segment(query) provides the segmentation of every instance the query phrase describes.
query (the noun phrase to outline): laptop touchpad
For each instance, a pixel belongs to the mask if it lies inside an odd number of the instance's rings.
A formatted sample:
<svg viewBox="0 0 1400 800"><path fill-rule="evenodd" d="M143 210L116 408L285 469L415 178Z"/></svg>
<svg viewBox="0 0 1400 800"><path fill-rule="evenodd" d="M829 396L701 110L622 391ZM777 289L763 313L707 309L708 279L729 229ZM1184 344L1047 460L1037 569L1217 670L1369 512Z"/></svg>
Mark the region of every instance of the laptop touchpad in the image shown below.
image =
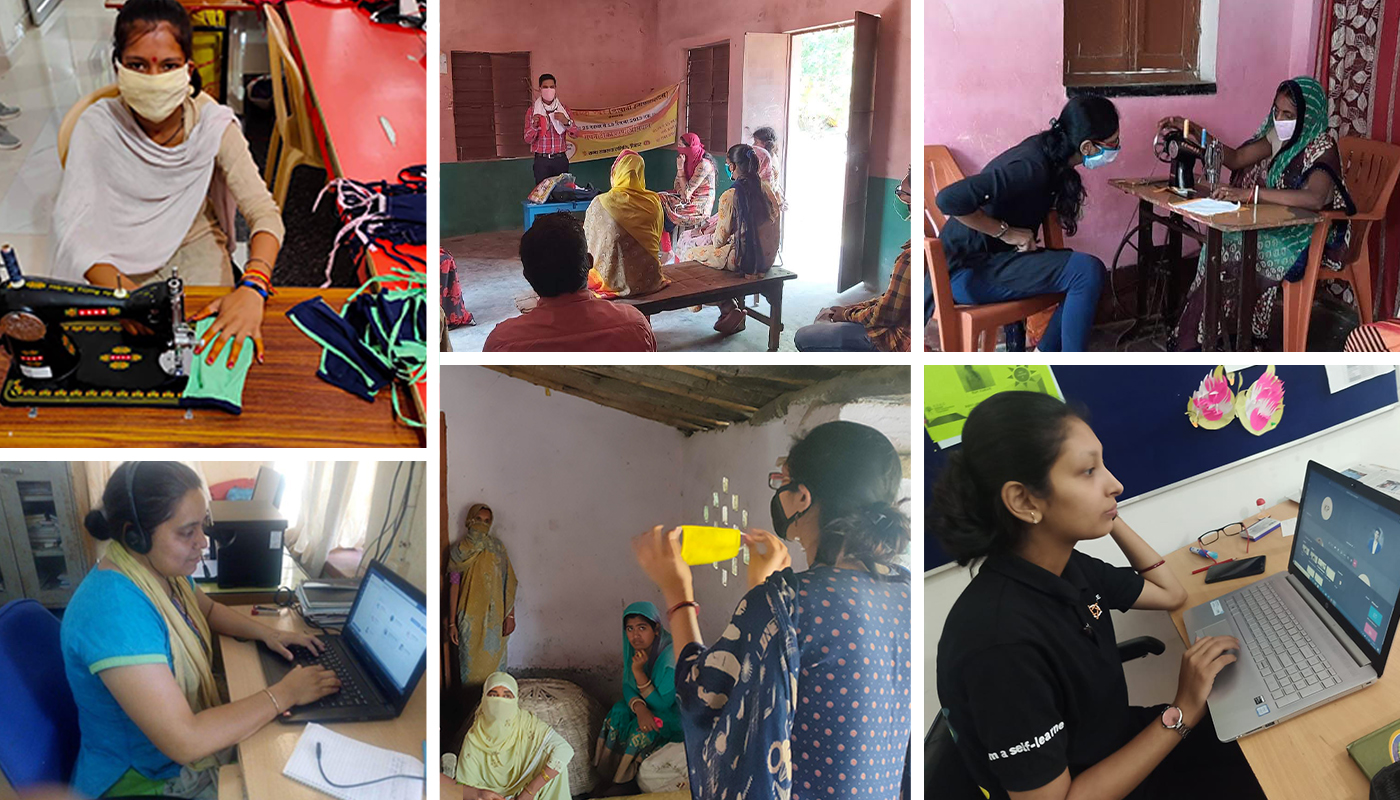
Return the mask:
<svg viewBox="0 0 1400 800"><path fill-rule="evenodd" d="M1194 639L1198 642L1201 638L1215 636L1236 636L1233 626L1227 621L1221 620L1197 632ZM1212 690L1212 695L1217 696L1220 691L1233 685L1237 671L1231 668L1235 665L1232 663L1224 667L1217 675ZM1235 650L1227 650L1228 653L1232 653L1238 658L1245 658L1244 654Z"/></svg>

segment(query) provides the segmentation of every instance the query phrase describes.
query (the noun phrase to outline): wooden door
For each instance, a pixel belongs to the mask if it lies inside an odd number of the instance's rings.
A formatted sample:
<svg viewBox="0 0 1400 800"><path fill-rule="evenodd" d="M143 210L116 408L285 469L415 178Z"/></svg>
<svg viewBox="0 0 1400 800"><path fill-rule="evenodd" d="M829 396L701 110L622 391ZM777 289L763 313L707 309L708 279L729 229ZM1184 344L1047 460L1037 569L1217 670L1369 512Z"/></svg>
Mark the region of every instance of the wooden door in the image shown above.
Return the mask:
<svg viewBox="0 0 1400 800"><path fill-rule="evenodd" d="M869 180L870 145L873 129L877 46L880 20L878 16L857 12L854 29L854 48L848 129L848 140L842 223L841 251L837 279L837 291L842 292L863 280L863 264L865 244L866 202Z"/></svg>

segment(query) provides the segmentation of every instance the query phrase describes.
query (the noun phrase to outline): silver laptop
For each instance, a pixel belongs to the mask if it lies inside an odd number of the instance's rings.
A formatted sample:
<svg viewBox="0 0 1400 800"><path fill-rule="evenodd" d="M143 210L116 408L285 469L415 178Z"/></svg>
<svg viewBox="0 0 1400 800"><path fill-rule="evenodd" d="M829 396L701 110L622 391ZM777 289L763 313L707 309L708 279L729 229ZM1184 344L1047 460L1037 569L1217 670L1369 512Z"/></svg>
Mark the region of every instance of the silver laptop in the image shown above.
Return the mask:
<svg viewBox="0 0 1400 800"><path fill-rule="evenodd" d="M1186 611L1183 621L1193 643L1202 636L1232 635L1243 644L1239 659L1219 672L1207 702L1220 740L1233 741L1374 683L1383 671L1396 629L1394 610L1400 590L1400 501L1314 462L1309 462L1287 572L1273 575Z"/></svg>

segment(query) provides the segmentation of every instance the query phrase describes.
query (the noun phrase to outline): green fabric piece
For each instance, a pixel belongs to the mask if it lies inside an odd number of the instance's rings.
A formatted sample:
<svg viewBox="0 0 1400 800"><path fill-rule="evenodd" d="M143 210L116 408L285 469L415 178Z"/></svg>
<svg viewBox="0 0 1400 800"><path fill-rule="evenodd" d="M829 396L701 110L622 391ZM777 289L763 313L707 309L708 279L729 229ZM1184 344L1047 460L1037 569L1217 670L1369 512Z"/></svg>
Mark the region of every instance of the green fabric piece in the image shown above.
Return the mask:
<svg viewBox="0 0 1400 800"><path fill-rule="evenodd" d="M119 797L157 795L163 795L168 781L149 778L134 769L129 769L120 779L103 793L103 797Z"/></svg>
<svg viewBox="0 0 1400 800"><path fill-rule="evenodd" d="M253 361L255 348L246 342L233 367L227 366L227 348L234 345L230 341L212 364L207 364L203 354L194 356L191 373L181 400L182 407L206 407L215 408L234 414L240 414L243 390L248 371ZM216 317L207 317L196 324L195 333L196 339L201 340L208 329L215 321Z"/></svg>

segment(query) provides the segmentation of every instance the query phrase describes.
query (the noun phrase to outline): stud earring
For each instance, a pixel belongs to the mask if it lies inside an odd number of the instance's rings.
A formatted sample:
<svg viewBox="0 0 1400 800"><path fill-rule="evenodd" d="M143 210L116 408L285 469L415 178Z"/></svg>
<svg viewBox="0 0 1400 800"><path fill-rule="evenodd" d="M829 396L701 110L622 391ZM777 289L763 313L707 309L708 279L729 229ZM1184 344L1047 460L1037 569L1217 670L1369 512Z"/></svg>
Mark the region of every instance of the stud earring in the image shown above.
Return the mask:
<svg viewBox="0 0 1400 800"><path fill-rule="evenodd" d="M1032 512L1032 524L1038 524L1039 520L1039 516L1038 512Z"/></svg>

